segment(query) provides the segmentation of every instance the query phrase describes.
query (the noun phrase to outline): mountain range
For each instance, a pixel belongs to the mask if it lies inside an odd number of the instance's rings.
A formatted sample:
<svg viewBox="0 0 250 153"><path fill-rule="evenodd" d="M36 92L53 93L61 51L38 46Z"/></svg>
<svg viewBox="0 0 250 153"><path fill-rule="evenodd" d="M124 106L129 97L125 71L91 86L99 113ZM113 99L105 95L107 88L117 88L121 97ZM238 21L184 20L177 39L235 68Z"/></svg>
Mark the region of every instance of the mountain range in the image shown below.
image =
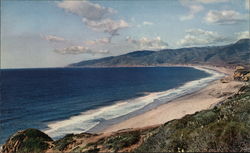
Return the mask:
<svg viewBox="0 0 250 153"><path fill-rule="evenodd" d="M202 64L218 66L222 66L245 65L250 65L250 39L241 39L234 43L228 45L220 46L195 47L175 49L165 49L158 51L152 51L148 50L136 51L121 55L117 56L112 56L98 59L83 61L76 63L74 63L67 66L71 67L108 67L131 66L149 66L169 64L197 64L202 65Z"/></svg>

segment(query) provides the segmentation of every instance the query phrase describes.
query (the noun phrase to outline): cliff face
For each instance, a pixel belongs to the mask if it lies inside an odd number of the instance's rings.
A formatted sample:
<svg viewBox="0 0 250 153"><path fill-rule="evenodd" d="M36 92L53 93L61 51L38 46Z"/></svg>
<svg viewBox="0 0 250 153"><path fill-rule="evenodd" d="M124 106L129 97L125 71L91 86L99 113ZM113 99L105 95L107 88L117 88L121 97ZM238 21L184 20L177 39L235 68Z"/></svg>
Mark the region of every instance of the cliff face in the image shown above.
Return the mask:
<svg viewBox="0 0 250 153"><path fill-rule="evenodd" d="M124 152L128 152L132 151L137 152L176 152L180 151L201 152L213 152L217 151L230 152L238 152L242 151L249 152L250 150L250 85L246 85L240 89L238 93L222 102L212 109L199 112L192 115L188 115L181 119L170 121L159 127L146 128L142 129L130 129L108 134L91 134L87 133L77 134L70 134L59 140L54 141L45 134L35 129L28 129L15 134L4 144L2 152L4 153L25 152L104 152L112 152L117 151Z"/></svg>
<svg viewBox="0 0 250 153"><path fill-rule="evenodd" d="M241 64L246 65L250 65L250 39L242 39L233 44L228 45L224 46L200 47L185 48L177 49L166 49L158 51L137 51L122 55L118 56L113 56L99 59L84 61L76 63L71 64L68 66L75 67L97 67L120 66L134 66L139 65L144 66L164 64L203 64L219 66L227 66Z"/></svg>

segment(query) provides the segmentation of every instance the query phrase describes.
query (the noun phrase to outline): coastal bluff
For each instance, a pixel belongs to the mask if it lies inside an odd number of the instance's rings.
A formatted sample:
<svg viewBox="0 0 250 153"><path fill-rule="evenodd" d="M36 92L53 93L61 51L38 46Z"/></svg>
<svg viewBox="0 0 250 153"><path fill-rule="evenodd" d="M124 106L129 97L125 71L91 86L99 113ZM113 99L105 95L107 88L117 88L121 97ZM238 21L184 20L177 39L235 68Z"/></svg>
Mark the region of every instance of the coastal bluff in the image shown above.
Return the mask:
<svg viewBox="0 0 250 153"><path fill-rule="evenodd" d="M10 137L2 147L2 153L27 152L133 152L176 152L180 151L195 152L214 152L218 151L229 152L250 152L250 124L249 120L250 116L250 86L248 81L245 86L241 87L237 93L225 100L221 102L211 109L198 112L191 115L187 115L183 118L170 121L163 125L134 129L126 129L115 132L109 133L92 134L88 133L74 134L69 134L58 140L52 140L47 134L35 129L29 129L17 132L17 133Z"/></svg>
<svg viewBox="0 0 250 153"><path fill-rule="evenodd" d="M2 146L2 152L5 153L28 152L42 152L48 149L49 145L49 142L53 142L53 140L47 135L39 130L30 128L22 131L19 131L12 136L7 140L5 145Z"/></svg>

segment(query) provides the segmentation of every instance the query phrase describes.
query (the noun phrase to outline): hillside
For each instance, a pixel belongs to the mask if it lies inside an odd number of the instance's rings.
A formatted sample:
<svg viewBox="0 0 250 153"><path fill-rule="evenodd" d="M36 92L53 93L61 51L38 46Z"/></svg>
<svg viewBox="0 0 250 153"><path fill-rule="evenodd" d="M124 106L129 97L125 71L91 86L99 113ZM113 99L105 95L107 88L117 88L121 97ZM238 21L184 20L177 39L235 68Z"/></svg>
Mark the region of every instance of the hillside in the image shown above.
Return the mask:
<svg viewBox="0 0 250 153"><path fill-rule="evenodd" d="M165 125L156 130L156 132L143 143L140 147L136 149L136 152L184 152L182 151L189 152L250 152L250 88L248 85L247 87L242 87L239 92L240 93L224 101L219 105L215 107L211 110L207 110L196 113L192 115L188 115L183 118L179 120L174 120L165 124Z"/></svg>
<svg viewBox="0 0 250 153"><path fill-rule="evenodd" d="M113 56L99 59L84 61L68 65L71 67L87 67L120 66L134 66L139 65L144 66L164 64L201 64L214 65L227 66L239 64L245 65L249 65L250 61L250 39L241 39L235 43L223 46L203 47L198 47L175 49L166 49L158 51L137 51L122 55L118 56Z"/></svg>
<svg viewBox="0 0 250 153"><path fill-rule="evenodd" d="M2 153L25 152L117 152L115 151L124 152L176 152L180 151L195 152L215 152L219 151L226 152L250 152L250 88L249 84L240 89L238 93L224 101L210 110L198 112L192 115L188 115L180 119L170 121L159 127L151 127L139 129L132 129L124 130L108 134L93 134L87 133L75 134L67 134L64 138L54 141L45 134L35 129L29 129L18 132L9 138L3 148Z"/></svg>

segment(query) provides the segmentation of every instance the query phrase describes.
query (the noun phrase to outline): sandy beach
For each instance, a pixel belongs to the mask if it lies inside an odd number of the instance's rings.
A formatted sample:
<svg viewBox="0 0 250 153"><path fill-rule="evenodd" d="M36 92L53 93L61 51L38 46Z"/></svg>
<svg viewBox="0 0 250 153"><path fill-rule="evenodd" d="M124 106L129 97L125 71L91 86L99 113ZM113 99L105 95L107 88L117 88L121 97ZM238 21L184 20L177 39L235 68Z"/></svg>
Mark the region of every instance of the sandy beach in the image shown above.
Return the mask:
<svg viewBox="0 0 250 153"><path fill-rule="evenodd" d="M236 93L243 84L242 82L234 81L232 77L234 71L233 69L229 69L222 67L200 66L198 67L215 70L222 73L227 74L224 78L228 81L225 83L219 80L212 82L204 88L198 91L188 95L175 99L168 103L159 106L149 111L121 122L117 124L111 126L105 129L101 132L107 133L122 130L134 128L140 128L149 126L153 126L163 124L174 119L178 119L188 114L192 114L198 111L205 110L211 108L223 100Z"/></svg>

